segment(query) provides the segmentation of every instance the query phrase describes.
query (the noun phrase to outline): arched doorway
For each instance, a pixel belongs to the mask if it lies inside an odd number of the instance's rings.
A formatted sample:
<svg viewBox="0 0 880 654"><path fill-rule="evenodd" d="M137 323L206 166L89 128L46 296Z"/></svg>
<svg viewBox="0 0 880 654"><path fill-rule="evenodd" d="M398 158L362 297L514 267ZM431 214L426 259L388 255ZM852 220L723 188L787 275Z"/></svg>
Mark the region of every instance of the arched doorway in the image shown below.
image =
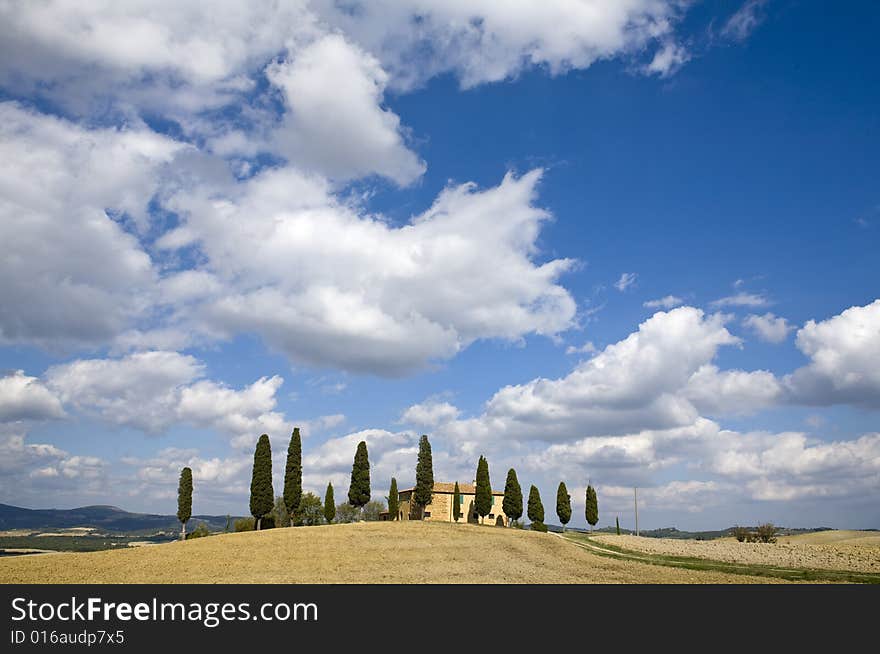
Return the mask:
<svg viewBox="0 0 880 654"><path fill-rule="evenodd" d="M500 515L496 518L495 522L495 526L500 527L504 527L505 523L504 518Z"/></svg>

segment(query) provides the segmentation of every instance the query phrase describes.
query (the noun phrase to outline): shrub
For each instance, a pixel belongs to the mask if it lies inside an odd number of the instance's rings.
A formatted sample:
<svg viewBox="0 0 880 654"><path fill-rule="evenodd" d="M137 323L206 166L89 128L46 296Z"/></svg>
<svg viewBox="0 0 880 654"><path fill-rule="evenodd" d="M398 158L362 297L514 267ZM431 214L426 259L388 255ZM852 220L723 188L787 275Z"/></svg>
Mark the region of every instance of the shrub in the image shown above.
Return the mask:
<svg viewBox="0 0 880 654"><path fill-rule="evenodd" d="M530 530L540 532L546 533L548 530L547 526L541 522L532 522L530 525Z"/></svg>
<svg viewBox="0 0 880 654"><path fill-rule="evenodd" d="M205 523L199 523L195 530L185 535L187 540L209 536L212 534L209 529Z"/></svg>
<svg viewBox="0 0 880 654"><path fill-rule="evenodd" d="M372 500L365 504L362 510L362 517L364 521L380 521L380 515L385 509L385 505L382 501Z"/></svg>
<svg viewBox="0 0 880 654"><path fill-rule="evenodd" d="M272 529L276 527L276 521L274 515L270 514L265 516L261 519L260 528L261 530Z"/></svg>
<svg viewBox="0 0 880 654"><path fill-rule="evenodd" d="M773 543L777 542L776 533L777 535L777 528L771 523L760 524L756 529L756 534L755 534L757 542L768 543Z"/></svg>
<svg viewBox="0 0 880 654"><path fill-rule="evenodd" d="M255 527L255 519L251 517L241 518L236 520L234 524L234 528L235 532L253 531Z"/></svg>
<svg viewBox="0 0 880 654"><path fill-rule="evenodd" d="M321 525L324 521L323 506L319 497L312 492L305 492L302 496L298 510L299 517L303 525L310 526Z"/></svg>
<svg viewBox="0 0 880 654"><path fill-rule="evenodd" d="M739 526L735 526L733 530L733 534L738 542L746 542L750 534L749 530L747 528Z"/></svg>

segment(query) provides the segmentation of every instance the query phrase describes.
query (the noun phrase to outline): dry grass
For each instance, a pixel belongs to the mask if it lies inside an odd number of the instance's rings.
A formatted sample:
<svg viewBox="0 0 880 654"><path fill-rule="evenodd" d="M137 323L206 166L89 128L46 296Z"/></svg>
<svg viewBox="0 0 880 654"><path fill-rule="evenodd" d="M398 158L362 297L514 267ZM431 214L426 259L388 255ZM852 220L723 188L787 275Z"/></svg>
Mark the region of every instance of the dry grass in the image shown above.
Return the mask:
<svg viewBox="0 0 880 654"><path fill-rule="evenodd" d="M404 522L400 523L368 523L274 530L223 535L150 547L82 553L62 553L0 559L0 583L768 583L767 579L711 572L683 570L597 556L553 535L509 529L439 523Z"/></svg>
<svg viewBox="0 0 880 654"><path fill-rule="evenodd" d="M789 537L781 537L777 544L759 543L741 543L733 539L722 539L706 541L639 537L628 535L601 535L594 537L595 541L635 551L669 556L690 557L741 564L777 566L794 568L841 570L880 574L880 543L871 546L871 536L861 537L857 535L873 532L825 532ZM856 541L861 545L852 545ZM840 537L835 539L834 534Z"/></svg>

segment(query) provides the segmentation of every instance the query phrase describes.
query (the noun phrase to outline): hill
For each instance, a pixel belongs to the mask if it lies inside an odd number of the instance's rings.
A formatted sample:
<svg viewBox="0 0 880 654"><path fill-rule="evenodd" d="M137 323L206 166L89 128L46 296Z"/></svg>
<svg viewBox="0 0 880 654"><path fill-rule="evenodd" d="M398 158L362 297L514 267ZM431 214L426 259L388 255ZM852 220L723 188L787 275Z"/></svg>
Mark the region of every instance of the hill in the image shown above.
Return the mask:
<svg viewBox="0 0 880 654"><path fill-rule="evenodd" d="M78 527L92 527L105 532L132 534L162 531L174 532L180 530L180 525L175 515L167 515L132 513L113 506L99 505L68 509L28 509L0 503L0 530L27 529L35 530L60 529ZM190 524L194 525L204 521L212 530L222 530L226 524L227 516L214 516L202 515L193 517Z"/></svg>
<svg viewBox="0 0 880 654"><path fill-rule="evenodd" d="M183 542L173 542L147 547L84 553L56 553L0 559L0 583L731 583L768 582L764 579L713 572L667 568L596 556L552 534L485 526L411 521L343 524L224 534Z"/></svg>

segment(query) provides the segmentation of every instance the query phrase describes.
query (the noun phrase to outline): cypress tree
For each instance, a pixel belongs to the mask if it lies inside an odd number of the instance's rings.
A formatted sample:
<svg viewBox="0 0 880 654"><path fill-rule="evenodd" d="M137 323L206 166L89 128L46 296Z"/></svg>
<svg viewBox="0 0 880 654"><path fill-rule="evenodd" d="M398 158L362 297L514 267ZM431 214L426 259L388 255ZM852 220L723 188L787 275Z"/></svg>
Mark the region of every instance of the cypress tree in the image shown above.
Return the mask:
<svg viewBox="0 0 880 654"><path fill-rule="evenodd" d="M336 508L333 488L332 483L328 483L325 495L324 506L323 510L324 516L328 524L331 524L336 514Z"/></svg>
<svg viewBox="0 0 880 654"><path fill-rule="evenodd" d="M422 435L419 442L419 448L418 459L416 469L416 483L413 495L413 501L415 505L419 507L419 512L420 518L424 518L424 510L427 505L431 503L434 483L433 474L431 446L426 435Z"/></svg>
<svg viewBox="0 0 880 654"><path fill-rule="evenodd" d="M453 495L453 517L455 522L458 522L462 515L461 510L461 497L459 485L457 481L455 483Z"/></svg>
<svg viewBox="0 0 880 654"><path fill-rule="evenodd" d="M367 446L365 441L361 441L358 445L354 459L352 468L349 492L348 493L349 502L353 507L362 508L370 499L370 473Z"/></svg>
<svg viewBox="0 0 880 654"><path fill-rule="evenodd" d="M565 532L565 526L569 521L571 517L571 499L564 482L560 482L557 492L557 502L556 509L557 515L562 525L563 533Z"/></svg>
<svg viewBox="0 0 880 654"><path fill-rule="evenodd" d="M255 449L250 495L250 511L256 522L256 529L260 530L262 518L272 512L274 508L274 494L272 482L272 472L271 449L268 434L262 434L259 439Z"/></svg>
<svg viewBox="0 0 880 654"><path fill-rule="evenodd" d="M487 460L481 455L479 460L476 474L475 507L482 523L484 517L491 512L493 499L492 494Z"/></svg>
<svg viewBox="0 0 880 654"><path fill-rule="evenodd" d="M512 467L508 472L505 487L502 509L510 522L519 520L523 513L523 499L521 490L515 470Z"/></svg>
<svg viewBox="0 0 880 654"><path fill-rule="evenodd" d="M181 524L181 540L186 540L186 522L191 518L193 485L192 478L192 470L188 467L184 467L181 471L179 480L178 497L178 506L177 517Z"/></svg>
<svg viewBox="0 0 880 654"><path fill-rule="evenodd" d="M530 521L543 524L544 518L544 510L538 489L533 485L531 485L528 501L528 509L527 514Z"/></svg>
<svg viewBox="0 0 880 654"><path fill-rule="evenodd" d="M396 478L392 477L389 491L388 502L389 519L393 521L398 519L399 509L399 496Z"/></svg>
<svg viewBox="0 0 880 654"><path fill-rule="evenodd" d="M598 517L597 496L593 487L589 483L586 490L585 513L585 517L587 521L591 526L591 533L593 527L598 523Z"/></svg>
<svg viewBox="0 0 880 654"><path fill-rule="evenodd" d="M620 516L616 517L616 535L620 535L619 517Z"/></svg>
<svg viewBox="0 0 880 654"><path fill-rule="evenodd" d="M301 517L298 512L302 497L302 458L300 428L296 427L293 431L288 448L284 482L283 498L290 519L289 522L290 526L301 524Z"/></svg>

